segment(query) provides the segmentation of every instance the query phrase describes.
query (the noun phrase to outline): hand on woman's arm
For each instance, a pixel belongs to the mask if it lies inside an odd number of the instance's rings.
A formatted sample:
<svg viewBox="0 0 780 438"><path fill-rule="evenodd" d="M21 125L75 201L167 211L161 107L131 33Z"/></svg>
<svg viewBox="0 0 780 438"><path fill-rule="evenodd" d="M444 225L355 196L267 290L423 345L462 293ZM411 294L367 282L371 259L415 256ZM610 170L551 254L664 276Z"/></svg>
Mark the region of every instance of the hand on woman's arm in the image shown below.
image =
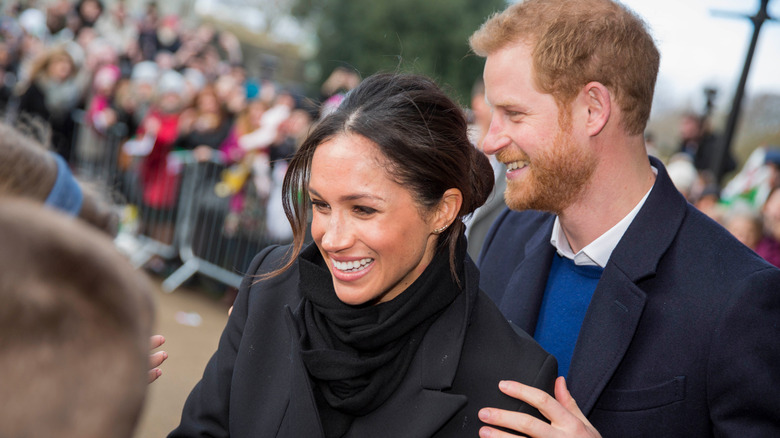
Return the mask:
<svg viewBox="0 0 780 438"><path fill-rule="evenodd" d="M501 381L499 387L502 392L512 397L523 401L536 408L545 417L549 420L549 424L530 415L522 413L491 408L485 408L479 411L479 419L487 424L502 427L532 438L557 437L600 438L601 436L582 413L566 387L566 383L564 377L558 377L555 383L555 399L542 390L512 381ZM483 438L506 438L519 436L486 426L480 429L479 436Z"/></svg>

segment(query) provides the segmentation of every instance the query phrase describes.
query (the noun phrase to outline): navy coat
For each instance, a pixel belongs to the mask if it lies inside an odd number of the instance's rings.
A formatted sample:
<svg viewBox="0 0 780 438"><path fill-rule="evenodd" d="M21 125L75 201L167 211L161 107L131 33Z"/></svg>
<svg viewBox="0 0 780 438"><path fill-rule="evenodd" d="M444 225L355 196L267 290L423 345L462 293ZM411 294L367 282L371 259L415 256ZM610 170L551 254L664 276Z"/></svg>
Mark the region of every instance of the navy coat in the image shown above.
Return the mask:
<svg viewBox="0 0 780 438"><path fill-rule="evenodd" d="M297 265L277 277L258 282L256 275L277 267L286 247L272 247L261 252L254 260L242 285L217 351L208 364L202 379L192 391L185 404L180 425L168 437L257 437L322 438L323 434L308 374L300 357L297 328L291 315L302 299L299 290ZM399 438L426 437L476 437L481 424L476 415L480 408L490 406L539 414L529 406L503 394L497 388L501 379L516 379L552 393L557 370L557 361L525 333L517 333L485 295L479 292L475 294L461 293L430 327L418 349L403 381L387 402L371 413L355 419L346 437ZM465 288L472 291L478 288L479 274L470 258L466 260Z"/></svg>
<svg viewBox="0 0 780 438"><path fill-rule="evenodd" d="M574 350L567 383L580 408L604 437L701 437L720 436L743 437L780 437L780 272L735 239L727 231L686 202L673 185L660 161L650 158L659 175L647 200L615 249L592 297ZM508 319L533 335L555 248L550 243L554 215L534 211L518 212L505 210L491 229L480 257L481 286Z"/></svg>

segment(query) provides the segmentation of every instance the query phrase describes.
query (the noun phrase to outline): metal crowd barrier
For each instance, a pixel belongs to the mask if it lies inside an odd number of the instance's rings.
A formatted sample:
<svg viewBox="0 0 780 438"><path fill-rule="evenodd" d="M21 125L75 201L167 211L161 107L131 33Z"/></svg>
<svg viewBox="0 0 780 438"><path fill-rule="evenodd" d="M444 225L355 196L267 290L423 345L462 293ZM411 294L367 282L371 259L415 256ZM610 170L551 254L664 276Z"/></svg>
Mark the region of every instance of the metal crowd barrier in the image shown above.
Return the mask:
<svg viewBox="0 0 780 438"><path fill-rule="evenodd" d="M172 152L160 163L150 163L149 156L135 157L129 160L120 152L126 135L121 129L104 135L97 133L85 123L83 118L77 118L77 131L72 164L79 176L100 185L115 194L125 214L124 227L117 238L135 267L140 268L158 258L169 261L179 259L182 264L163 280L162 287L167 293L173 291L195 274L204 275L232 287L238 287L253 257L262 248L273 243L285 243L290 240L268 231L269 212L275 216L277 225L279 212L272 213L268 209L268 194L266 190L258 190L251 174L244 174L242 181L236 180L236 172L241 170L238 165L223 163L217 152L209 161L197 162L189 151ZM277 170L277 179L282 167Z"/></svg>

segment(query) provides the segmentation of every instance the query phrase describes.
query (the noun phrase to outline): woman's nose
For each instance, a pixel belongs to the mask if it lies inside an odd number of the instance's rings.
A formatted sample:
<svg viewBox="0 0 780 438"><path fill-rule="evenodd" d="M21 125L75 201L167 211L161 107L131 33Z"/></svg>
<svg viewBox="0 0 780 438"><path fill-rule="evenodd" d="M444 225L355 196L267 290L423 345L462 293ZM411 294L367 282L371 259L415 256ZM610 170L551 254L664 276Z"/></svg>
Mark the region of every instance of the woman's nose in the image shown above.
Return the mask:
<svg viewBox="0 0 780 438"><path fill-rule="evenodd" d="M323 222L321 245L323 250L330 252L336 252L350 247L354 241L352 232L348 222L342 218L337 214L332 214Z"/></svg>

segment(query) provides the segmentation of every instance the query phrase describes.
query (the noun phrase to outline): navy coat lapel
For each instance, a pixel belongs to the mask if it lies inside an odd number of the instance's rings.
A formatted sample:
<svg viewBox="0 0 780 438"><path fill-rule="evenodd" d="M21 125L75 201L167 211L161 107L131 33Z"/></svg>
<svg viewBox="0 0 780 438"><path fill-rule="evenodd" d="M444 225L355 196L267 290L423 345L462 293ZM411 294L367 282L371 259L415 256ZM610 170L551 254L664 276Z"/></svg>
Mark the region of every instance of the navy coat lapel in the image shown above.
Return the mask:
<svg viewBox="0 0 780 438"><path fill-rule="evenodd" d="M686 200L677 192L661 162L651 157L651 162L658 171L657 180L646 202L613 252L595 291L584 320L575 348L568 377L569 390L586 416L590 414L600 395L611 379L629 347L642 315L647 296L642 287L643 281L654 276L660 259L671 244L685 215Z"/></svg>
<svg viewBox="0 0 780 438"><path fill-rule="evenodd" d="M555 250L549 241L554 221L554 215L550 217L528 242L525 249L525 256L515 269L507 284L507 288L498 307L508 320L533 336L537 322L539 310L542 302L550 268Z"/></svg>
<svg viewBox="0 0 780 438"><path fill-rule="evenodd" d="M585 316L573 354L568 377L568 387L583 413L587 416L614 373L628 348L640 319L646 299L646 294L613 265L608 264L594 294Z"/></svg>

